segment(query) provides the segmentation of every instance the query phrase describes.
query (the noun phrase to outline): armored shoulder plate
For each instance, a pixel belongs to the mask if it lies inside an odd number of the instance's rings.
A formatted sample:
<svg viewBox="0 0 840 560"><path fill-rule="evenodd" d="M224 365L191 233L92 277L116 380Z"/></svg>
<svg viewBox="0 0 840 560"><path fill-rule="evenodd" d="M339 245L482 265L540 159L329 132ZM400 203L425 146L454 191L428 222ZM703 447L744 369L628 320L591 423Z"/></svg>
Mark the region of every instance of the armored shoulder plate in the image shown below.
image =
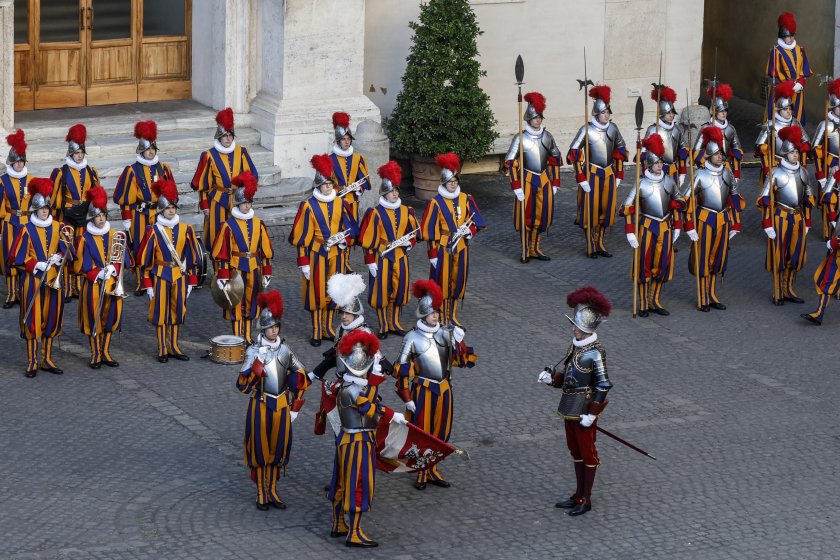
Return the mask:
<svg viewBox="0 0 840 560"><path fill-rule="evenodd" d="M575 136L570 146L570 149L576 149L574 150L582 149L585 141L586 131L586 127L581 127Z"/></svg>
<svg viewBox="0 0 840 560"><path fill-rule="evenodd" d="M378 418L366 416L360 412L356 406L362 393L369 389L353 383L343 382L338 392L337 400L339 415L343 431L351 433L356 432L377 430Z"/></svg>
<svg viewBox="0 0 840 560"><path fill-rule="evenodd" d="M239 372L243 372L250 368L256 359L258 355L259 345L255 343L247 347L245 354L244 360L242 365Z"/></svg>

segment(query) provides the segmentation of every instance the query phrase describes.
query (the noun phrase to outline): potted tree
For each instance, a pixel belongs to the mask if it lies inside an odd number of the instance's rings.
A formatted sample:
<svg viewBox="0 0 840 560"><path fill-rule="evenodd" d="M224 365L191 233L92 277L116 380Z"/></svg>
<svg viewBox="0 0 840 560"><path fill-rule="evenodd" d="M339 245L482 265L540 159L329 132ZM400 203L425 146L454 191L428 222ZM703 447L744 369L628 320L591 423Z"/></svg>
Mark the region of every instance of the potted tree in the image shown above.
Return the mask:
<svg viewBox="0 0 840 560"><path fill-rule="evenodd" d="M429 201L436 193L440 175L433 158L438 154L454 150L462 160L476 161L487 153L498 136L494 128L496 122L489 106L489 96L480 88L479 79L486 74L478 63L477 37L482 34L468 0L430 0L420 8L419 22L410 22L409 27L415 32L395 109L384 123L397 151L411 155L415 191L419 198Z"/></svg>

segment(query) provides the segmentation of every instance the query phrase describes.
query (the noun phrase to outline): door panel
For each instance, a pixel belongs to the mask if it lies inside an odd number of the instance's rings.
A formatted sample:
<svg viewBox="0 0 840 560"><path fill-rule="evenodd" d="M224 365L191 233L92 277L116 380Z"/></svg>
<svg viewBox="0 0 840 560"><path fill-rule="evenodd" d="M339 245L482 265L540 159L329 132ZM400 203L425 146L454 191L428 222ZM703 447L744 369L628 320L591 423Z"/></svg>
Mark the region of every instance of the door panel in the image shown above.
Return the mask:
<svg viewBox="0 0 840 560"><path fill-rule="evenodd" d="M33 36L31 23L32 17L30 6L31 0L14 0L14 51L13 55L14 79L14 111L32 110L34 106L34 65L32 41Z"/></svg>
<svg viewBox="0 0 840 560"><path fill-rule="evenodd" d="M38 21L38 33L34 62L35 94L34 105L36 109L75 106L84 106L86 100L85 83L85 52L86 44L84 0L76 2L69 2L65 0L40 0L36 6L35 21Z"/></svg>
<svg viewBox="0 0 840 560"><path fill-rule="evenodd" d="M136 10L135 2L128 0L92 0L89 23L90 38L87 105L95 105L137 102L136 62L135 55L136 49L134 17Z"/></svg>
<svg viewBox="0 0 840 560"><path fill-rule="evenodd" d="M151 101L173 99L183 99L191 97L191 0L143 0L142 28L143 34L140 50L140 75L138 101Z"/></svg>

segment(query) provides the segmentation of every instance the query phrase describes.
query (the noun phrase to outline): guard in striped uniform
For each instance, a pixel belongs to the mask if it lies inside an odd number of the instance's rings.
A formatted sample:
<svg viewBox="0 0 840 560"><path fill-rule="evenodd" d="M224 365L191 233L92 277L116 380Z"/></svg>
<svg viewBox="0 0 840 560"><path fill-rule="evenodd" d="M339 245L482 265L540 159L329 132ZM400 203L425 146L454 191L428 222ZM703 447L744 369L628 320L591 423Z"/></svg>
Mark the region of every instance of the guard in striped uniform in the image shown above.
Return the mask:
<svg viewBox="0 0 840 560"><path fill-rule="evenodd" d="M332 161L328 155L314 155L310 161L315 171L312 196L300 204L288 241L297 248L297 263L302 275L302 298L304 308L310 313L312 326L311 346L320 346L323 337L334 341L335 333L333 325L335 307L326 291L327 282L333 274L347 272L342 254L359 232L357 223L352 216L350 207L340 198L336 196L332 179Z"/></svg>
<svg viewBox="0 0 840 560"><path fill-rule="evenodd" d="M745 207L745 201L738 191L736 179L731 169L725 165L725 147L724 132L718 126L707 126L701 132L704 165L694 176L694 201L696 208L696 224L689 218L686 224L686 231L692 243L688 264L690 273L700 278L700 310L707 313L712 308L720 310L727 309L717 295L717 279L726 272L729 253L729 242L741 229L740 215ZM684 191L682 196L688 206L689 217L695 215L695 210L690 206L691 184Z"/></svg>
<svg viewBox="0 0 840 560"><path fill-rule="evenodd" d="M452 152L436 156L436 162L441 169L441 179L437 194L427 205L422 218L420 232L428 247L428 255L431 264L430 277L442 290L443 301L442 320L445 324L452 323L462 327L457 317L458 299L463 300L466 290L469 268L469 249L470 241L477 232L485 227L485 223L472 196L461 192L459 176L460 164L458 156Z"/></svg>
<svg viewBox="0 0 840 560"><path fill-rule="evenodd" d="M833 228L830 224L830 214L836 214L838 201L834 191L826 188L827 182L840 166L840 78L828 83L828 107L827 120L820 121L813 142L813 158L816 164L816 174L822 193L819 200L823 221L823 240L829 240L833 232Z"/></svg>
<svg viewBox="0 0 840 560"><path fill-rule="evenodd" d="M47 178L32 178L26 185L30 196L29 205L30 216L27 223L21 226L12 248L13 262L21 271L21 337L26 340L28 362L25 377L34 377L39 368L55 374L62 374L63 370L57 366L52 356L53 339L62 334L64 299L61 288L53 289L52 285L56 281L62 264L65 259L72 262L73 256L72 235L70 226L65 227L52 217L50 197L53 193L53 183ZM39 340L42 348L42 360L39 365L37 356Z"/></svg>
<svg viewBox="0 0 840 560"><path fill-rule="evenodd" d="M789 81L778 84L774 90L776 111L772 121L768 121L766 128L760 132L756 142L755 156L760 158L762 162L762 181L763 183L773 168L779 165L784 158L781 148L783 141L780 137L780 131L787 127L795 127L801 129L801 138L796 147L799 154L799 161L805 163L807 154L811 149L810 138L799 120L793 116L794 108L792 104L792 99L794 95L794 82ZM775 153L771 154L771 143L775 148Z"/></svg>
<svg viewBox="0 0 840 560"><path fill-rule="evenodd" d="M5 276L6 294L3 309L9 309L19 302L20 270L12 264L13 259L12 246L20 230L28 221L30 196L27 187L31 177L26 166L26 150L25 133L21 128L15 133L7 136L6 140L10 147L6 160L6 172L0 175L0 219L2 223L0 245L0 271Z"/></svg>
<svg viewBox="0 0 840 560"><path fill-rule="evenodd" d="M197 269L199 262L200 249L192 226L181 222L178 215L178 188L172 180L160 179L151 186L157 202L156 224L148 226L140 246L138 262L142 269L142 286L149 298L148 322L155 326L158 345L158 361L165 364L169 357L186 362L190 358L180 350L178 343L179 328L186 320L187 300L197 282Z"/></svg>
<svg viewBox="0 0 840 560"><path fill-rule="evenodd" d="M287 507L280 497L277 487L281 472L289 462L292 443L292 425L304 403L304 392L310 384L304 366L280 337L281 323L284 304L279 292L274 290L257 295L257 305L262 309L257 324L259 332L256 342L248 347L236 384L239 391L250 396L246 416L244 440L244 459L257 489L256 508L263 511L273 507L283 510Z"/></svg>
<svg viewBox="0 0 840 560"><path fill-rule="evenodd" d="M688 135L681 124L676 121L677 113L675 105L677 94L672 88L665 86L655 88L650 92L651 99L659 102L659 121L649 126L645 132L644 138L650 138L653 134L661 137L664 150L662 157L664 173L672 178L680 189L683 185L686 175L687 165L690 159L688 140ZM643 145L643 153L645 149Z"/></svg>
<svg viewBox="0 0 840 560"><path fill-rule="evenodd" d="M450 437L453 421L454 402L451 381L453 367L473 367L476 357L464 343L464 329L454 325L442 327L439 321L439 311L444 300L439 286L433 281L418 280L412 285L413 295L418 298L417 321L414 329L404 337L396 370L396 390L407 411L412 414L411 423L447 443ZM443 488L450 488L450 483L443 479L436 464L430 468L418 471L415 486L418 490L425 490L427 483Z"/></svg>
<svg viewBox="0 0 840 560"><path fill-rule="evenodd" d="M379 338L384 339L390 333L402 336L407 332L402 328L399 318L402 306L408 303L410 275L408 253L419 239L419 225L413 208L401 204L399 187L403 171L395 161L390 161L376 170L382 179L379 204L366 212L361 228L360 243L365 252L365 260L369 273L369 290L368 301L371 307L376 310L379 324Z"/></svg>
<svg viewBox="0 0 840 560"><path fill-rule="evenodd" d="M797 272L803 268L806 262L806 236L811 226L811 211L815 202L811 189L808 172L800 165L799 155L802 148L802 129L797 126L789 126L779 132L779 149L783 158L768 177L756 204L762 213L762 226L768 238L766 257L766 269L771 272L776 271L778 278L774 279L773 303L780 306L786 301L794 303L804 303L794 292L793 286ZM771 188L773 193L774 205L770 205Z"/></svg>
<svg viewBox="0 0 840 560"><path fill-rule="evenodd" d="M834 214L832 223L834 227L826 244L828 253L819 266L814 276L815 288L819 299L816 310L810 313L804 313L799 316L815 325L821 325L831 297L840 293L840 251L840 229L836 220L837 216ZM840 181L840 171L836 171L832 182Z"/></svg>
<svg viewBox="0 0 840 560"><path fill-rule="evenodd" d="M607 85L597 85L588 90L593 100L591 120L577 132L567 155L567 162L574 165L577 182L579 186L577 198L578 207L576 223L584 232L586 244L586 255L592 258L613 256L606 249L604 237L607 228L613 225L616 216L617 190L624 176L623 164L627 159L627 155L625 143L617 126L611 122L610 89Z"/></svg>
<svg viewBox="0 0 840 560"><path fill-rule="evenodd" d="M157 213L157 198L151 187L157 180L173 180L172 169L166 164L160 162L157 154L158 150L156 143L157 133L157 124L153 121L142 121L135 124L134 135L139 141L137 149L136 162L124 168L117 182L113 197L114 202L120 206L123 228L128 232L130 255L134 262L137 284L135 295L143 295L141 264L138 256L142 240L149 226L154 224Z"/></svg>
<svg viewBox="0 0 840 560"><path fill-rule="evenodd" d="M376 430L381 417L387 422L406 424L405 416L383 405L378 394L378 386L385 378L378 370L375 358L379 349L379 340L371 333L357 330L344 337L338 346L338 360L346 367L336 397L341 426L336 442L336 451L332 480L328 495L332 505L332 526L330 536L334 538L346 536L346 547L376 547L378 543L370 539L361 528L361 514L370 510L374 497L376 460Z"/></svg>
<svg viewBox="0 0 840 560"><path fill-rule="evenodd" d="M248 171L233 178L231 183L235 189L233 195L234 206L229 217L219 230L212 252L217 271L217 281L222 290L234 272L242 277L244 285L243 297L237 306L223 311L224 318L231 322L234 335L243 337L249 344L253 343L251 332L251 323L258 313L257 296L270 282L272 273L271 260L273 256L272 242L265 224L260 218L255 217L252 203L258 188L258 182L255 176Z"/></svg>
<svg viewBox="0 0 840 560"><path fill-rule="evenodd" d="M198 166L191 183L191 188L199 193L199 205L205 217L203 241L208 252L212 251L216 239L224 223L228 220L235 205L233 197L236 186L232 183L232 179L248 171L259 181L259 174L246 147L237 145L235 141L234 116L232 108L226 108L216 114L216 130L214 136L214 146L201 154Z"/></svg>
<svg viewBox="0 0 840 560"><path fill-rule="evenodd" d="M778 35L777 44L770 53L766 67L766 74L774 84L788 80L796 83L791 101L793 108L793 117L798 121L803 122L804 114L804 98L803 91L806 84L806 80L812 73L805 49L797 43L795 36L797 27L794 15L789 12L785 12L778 17ZM769 98L766 112L768 120L772 115L773 109L770 105Z"/></svg>
<svg viewBox="0 0 840 560"><path fill-rule="evenodd" d="M520 145L520 138L518 134L514 136L505 159L505 166L515 198L513 213L514 227L517 232L521 231L521 205L525 204L525 223L528 252L526 259L551 260L541 249L541 237L551 227L554 210L554 197L560 185L560 167L562 163L562 156L551 133L542 126L546 104L545 97L538 92L530 92L523 97L528 104L523 116L525 122L522 137L522 145L525 173L525 184L521 185L521 176L519 155Z"/></svg>
<svg viewBox="0 0 840 560"><path fill-rule="evenodd" d="M706 94L711 101L710 112L713 116L705 126L715 126L721 130L723 137L722 151L724 164L731 170L736 181L740 181L741 173L741 163L744 153L735 127L728 119L728 102L733 94L731 86L725 83L712 83L707 87ZM703 167L705 160L704 140L702 135L697 135L692 149L694 162L696 167Z"/></svg>
<svg viewBox="0 0 840 560"><path fill-rule="evenodd" d="M86 193L86 198L89 203L87 215L88 222L84 233L76 238L75 249L77 257L74 263L75 272L81 276L81 285L78 310L78 322L81 332L88 337L91 351L90 368L99 369L103 364L109 367L116 367L120 364L110 355L110 345L113 334L120 330L123 304L123 296L115 292L121 268L126 264L127 250L123 250L123 260L119 262L110 262L112 244L117 237L121 238L120 244L125 241L124 232L112 232L107 217L107 194L101 186L95 186Z"/></svg>
<svg viewBox="0 0 840 560"><path fill-rule="evenodd" d="M636 186L632 188L620 212L626 219L625 231L628 242L633 249L640 248L638 278L640 308L638 316L647 317L649 309L662 316L670 315L659 301L663 285L672 279L674 266L672 244L679 235L681 224L677 211L682 207L677 186L671 175L665 173L663 157L666 151L661 135L655 133L642 141L645 170L639 185L639 208L635 208ZM640 239L635 236L635 225L638 219Z"/></svg>
<svg viewBox="0 0 840 560"><path fill-rule="evenodd" d="M359 201L364 192L370 190L371 186L368 177L368 168L366 159L363 155L356 153L352 144L354 139L350 130L350 115L343 112L337 112L332 115L332 121L334 129L334 143L331 149L330 157L332 161L333 169L332 180L338 193L347 187L355 184L354 190L340 196L350 209L353 220L359 223ZM349 264L349 251L342 252L343 264L343 270L352 271Z"/></svg>
<svg viewBox="0 0 840 560"><path fill-rule="evenodd" d="M69 223L66 213L68 209L79 205L86 200L85 195L90 189L99 185L99 179L97 171L87 163L85 145L87 134L86 127L82 124L77 124L70 127L66 139L68 146L64 165L53 170L50 178L53 182L54 190L57 195L55 201L55 218L60 222ZM66 277L63 283L65 287L65 298L68 302L70 297L78 297L81 280L70 267L65 267L65 273ZM83 234L85 230L85 225L75 227L75 233L77 237Z"/></svg>

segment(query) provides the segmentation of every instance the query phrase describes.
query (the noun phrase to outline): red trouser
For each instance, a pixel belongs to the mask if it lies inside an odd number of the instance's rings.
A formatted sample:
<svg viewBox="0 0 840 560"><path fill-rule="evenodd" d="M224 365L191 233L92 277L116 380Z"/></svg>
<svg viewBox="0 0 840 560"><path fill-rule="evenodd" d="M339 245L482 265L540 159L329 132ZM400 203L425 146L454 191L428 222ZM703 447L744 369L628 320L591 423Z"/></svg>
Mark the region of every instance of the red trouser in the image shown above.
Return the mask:
<svg viewBox="0 0 840 560"><path fill-rule="evenodd" d="M565 419L564 422L567 444L573 459L577 462L582 461L587 467L597 467L600 463L595 443L596 439L596 429L597 419L591 426L586 428L581 426L579 419Z"/></svg>

